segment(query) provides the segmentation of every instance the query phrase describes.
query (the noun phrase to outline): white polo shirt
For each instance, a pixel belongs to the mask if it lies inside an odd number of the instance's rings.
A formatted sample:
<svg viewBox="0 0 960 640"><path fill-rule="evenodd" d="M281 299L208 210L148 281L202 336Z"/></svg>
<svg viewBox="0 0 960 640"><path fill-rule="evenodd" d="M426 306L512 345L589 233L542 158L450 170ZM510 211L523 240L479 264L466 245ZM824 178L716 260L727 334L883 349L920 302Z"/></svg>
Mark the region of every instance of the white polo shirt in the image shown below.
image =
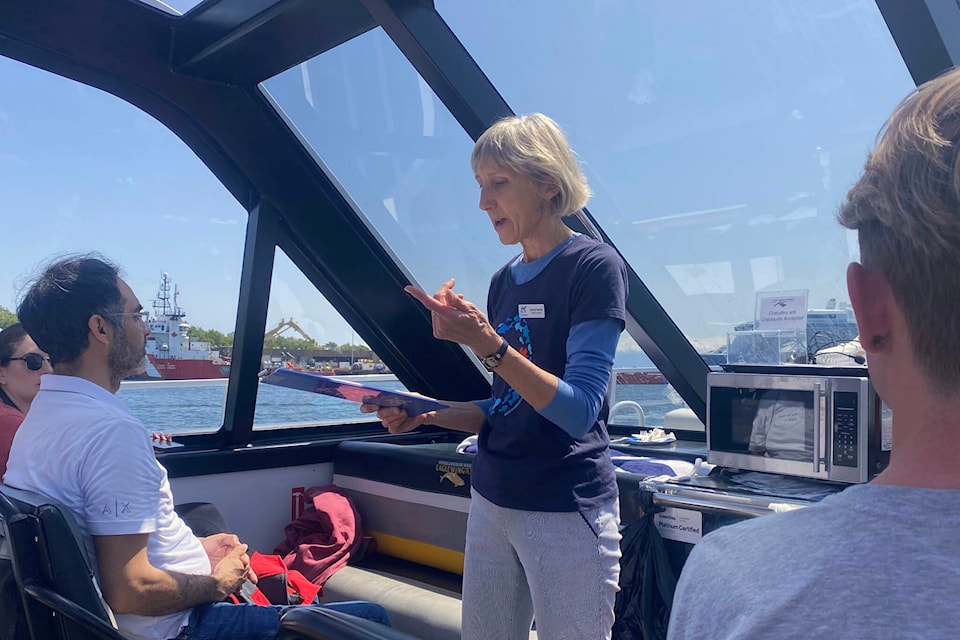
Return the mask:
<svg viewBox="0 0 960 640"><path fill-rule="evenodd" d="M57 500L71 510L83 535L88 554L98 575L99 570L92 536L149 533L148 558L153 567L188 574L211 574L209 559L199 541L176 513L166 471L156 459L147 429L115 395L88 380L76 377L49 374L41 377L41 388L14 439L4 483L10 486L33 491ZM187 622L190 610L159 617L128 615L116 615L120 630L133 638L147 640L164 640L175 637Z"/></svg>

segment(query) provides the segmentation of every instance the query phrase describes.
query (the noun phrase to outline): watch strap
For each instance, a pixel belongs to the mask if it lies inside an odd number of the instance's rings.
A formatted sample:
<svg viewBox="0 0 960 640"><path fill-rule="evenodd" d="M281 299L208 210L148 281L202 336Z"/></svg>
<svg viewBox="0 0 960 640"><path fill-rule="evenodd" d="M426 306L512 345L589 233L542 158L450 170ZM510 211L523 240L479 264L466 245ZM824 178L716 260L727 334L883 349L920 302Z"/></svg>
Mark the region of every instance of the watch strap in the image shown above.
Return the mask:
<svg viewBox="0 0 960 640"><path fill-rule="evenodd" d="M481 359L482 364L489 370L493 370L499 365L509 346L508 342L503 338L500 346L496 352Z"/></svg>

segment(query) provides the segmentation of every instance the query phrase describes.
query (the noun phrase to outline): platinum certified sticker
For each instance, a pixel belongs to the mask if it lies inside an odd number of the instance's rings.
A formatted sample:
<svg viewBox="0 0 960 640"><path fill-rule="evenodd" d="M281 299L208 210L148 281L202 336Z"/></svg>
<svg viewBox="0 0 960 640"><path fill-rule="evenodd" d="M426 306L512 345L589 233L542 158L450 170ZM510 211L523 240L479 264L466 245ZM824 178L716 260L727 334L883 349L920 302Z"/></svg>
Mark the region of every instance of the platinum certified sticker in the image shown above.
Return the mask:
<svg viewBox="0 0 960 640"><path fill-rule="evenodd" d="M654 522L663 538L692 544L698 543L703 535L702 513L697 511L668 507L662 512L655 514Z"/></svg>

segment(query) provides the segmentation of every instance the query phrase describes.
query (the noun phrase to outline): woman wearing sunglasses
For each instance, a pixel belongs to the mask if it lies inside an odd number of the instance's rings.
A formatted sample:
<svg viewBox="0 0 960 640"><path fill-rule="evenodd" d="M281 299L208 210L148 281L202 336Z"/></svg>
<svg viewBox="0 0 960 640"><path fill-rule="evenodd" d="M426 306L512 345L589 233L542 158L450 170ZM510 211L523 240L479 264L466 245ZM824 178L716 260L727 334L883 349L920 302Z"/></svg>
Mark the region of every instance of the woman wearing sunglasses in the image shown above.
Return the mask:
<svg viewBox="0 0 960 640"><path fill-rule="evenodd" d="M25 331L19 322L0 331L0 477L5 473L10 450L14 436L39 389L41 376L52 371L49 358Z"/></svg>

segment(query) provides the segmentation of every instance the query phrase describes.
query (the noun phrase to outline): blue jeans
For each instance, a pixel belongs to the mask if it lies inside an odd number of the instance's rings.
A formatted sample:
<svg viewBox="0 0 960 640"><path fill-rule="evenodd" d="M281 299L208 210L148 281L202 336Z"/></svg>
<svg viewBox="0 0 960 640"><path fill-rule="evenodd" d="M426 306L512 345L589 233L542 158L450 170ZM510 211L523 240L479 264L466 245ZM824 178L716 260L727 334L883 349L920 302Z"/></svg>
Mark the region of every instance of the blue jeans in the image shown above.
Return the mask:
<svg viewBox="0 0 960 640"><path fill-rule="evenodd" d="M279 605L265 606L250 604L236 604L219 602L197 606L192 610L188 623L177 636L175 640L275 640L278 635L280 614L287 607ZM318 605L311 605L335 610L389 626L390 624L386 610L378 604L361 601L349 601Z"/></svg>

